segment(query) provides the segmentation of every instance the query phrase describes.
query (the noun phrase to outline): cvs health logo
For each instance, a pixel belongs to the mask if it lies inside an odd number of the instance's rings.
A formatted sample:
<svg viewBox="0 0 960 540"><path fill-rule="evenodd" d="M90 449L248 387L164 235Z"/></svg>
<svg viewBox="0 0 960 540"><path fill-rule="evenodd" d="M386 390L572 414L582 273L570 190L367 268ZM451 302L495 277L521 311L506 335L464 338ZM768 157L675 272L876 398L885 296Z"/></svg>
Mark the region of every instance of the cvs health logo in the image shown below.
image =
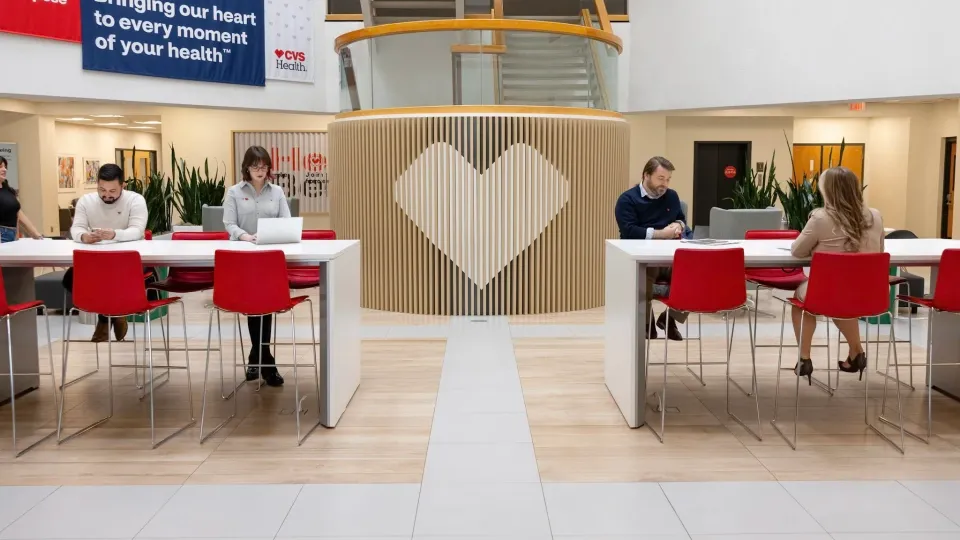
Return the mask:
<svg viewBox="0 0 960 540"><path fill-rule="evenodd" d="M0 0L0 32L5 32L43 38L79 43L81 39L80 8L80 0Z"/></svg>
<svg viewBox="0 0 960 540"><path fill-rule="evenodd" d="M304 52L291 50L276 49L274 52L278 59L302 62L306 61L306 56Z"/></svg>

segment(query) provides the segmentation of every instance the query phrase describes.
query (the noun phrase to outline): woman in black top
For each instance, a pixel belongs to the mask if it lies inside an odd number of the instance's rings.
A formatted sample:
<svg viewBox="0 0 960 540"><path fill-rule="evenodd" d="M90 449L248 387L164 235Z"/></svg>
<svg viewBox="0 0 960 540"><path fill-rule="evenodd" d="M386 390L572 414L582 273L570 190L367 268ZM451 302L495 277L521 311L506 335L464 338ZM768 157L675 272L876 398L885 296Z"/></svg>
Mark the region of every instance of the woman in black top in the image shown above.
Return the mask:
<svg viewBox="0 0 960 540"><path fill-rule="evenodd" d="M40 239L43 237L29 220L22 210L16 192L9 184L7 180L7 169L8 163L5 157L0 156L0 244L17 240L19 227L21 223L31 238Z"/></svg>

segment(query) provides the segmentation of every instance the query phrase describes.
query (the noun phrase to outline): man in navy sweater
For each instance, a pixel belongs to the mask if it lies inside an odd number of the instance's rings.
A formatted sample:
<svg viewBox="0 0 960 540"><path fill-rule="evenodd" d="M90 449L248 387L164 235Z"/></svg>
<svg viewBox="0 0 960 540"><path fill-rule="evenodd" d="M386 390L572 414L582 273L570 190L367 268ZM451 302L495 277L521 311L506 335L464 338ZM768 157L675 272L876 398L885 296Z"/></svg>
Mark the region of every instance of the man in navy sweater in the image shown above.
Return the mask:
<svg viewBox="0 0 960 540"><path fill-rule="evenodd" d="M670 179L675 168L667 158L657 156L650 159L644 167L641 183L623 193L616 202L615 213L621 239L646 240L672 240L691 237L691 231L687 228L679 196L675 191L669 188ZM685 322L688 314L671 310L669 326L666 321L666 313L662 313L657 320L656 325L651 324L647 329L647 338L657 339L657 327L666 331L669 339L679 341L683 339L676 324ZM655 285L662 288L656 292L666 295L670 286L663 287L659 284L670 283L671 268L649 268L647 274L647 291L646 308L649 315L651 308L651 299Z"/></svg>

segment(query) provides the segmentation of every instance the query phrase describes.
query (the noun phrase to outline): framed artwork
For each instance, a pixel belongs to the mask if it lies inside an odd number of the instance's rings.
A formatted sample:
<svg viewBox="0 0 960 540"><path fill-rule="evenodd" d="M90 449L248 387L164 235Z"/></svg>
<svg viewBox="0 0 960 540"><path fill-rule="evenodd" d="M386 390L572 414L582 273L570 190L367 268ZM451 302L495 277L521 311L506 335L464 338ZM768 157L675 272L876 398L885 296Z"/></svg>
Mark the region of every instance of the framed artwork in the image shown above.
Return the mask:
<svg viewBox="0 0 960 540"><path fill-rule="evenodd" d="M100 161L96 159L90 159L84 158L84 187L88 189L94 188L96 186L98 173L100 166Z"/></svg>
<svg viewBox="0 0 960 540"><path fill-rule="evenodd" d="M842 165L850 169L863 181L865 150L865 145L861 143L846 143L842 163L840 163L840 144L797 143L793 145L793 154L796 167L793 178L797 181L805 176L809 178L816 177L818 173L834 165Z"/></svg>
<svg viewBox="0 0 960 540"><path fill-rule="evenodd" d="M115 148L115 163L119 165L123 170L126 181L135 178L142 182L146 182L152 174L157 173L157 151L151 150L144 150L133 148Z"/></svg>
<svg viewBox="0 0 960 540"><path fill-rule="evenodd" d="M58 187L60 191L75 191L75 157L69 156L58 156Z"/></svg>

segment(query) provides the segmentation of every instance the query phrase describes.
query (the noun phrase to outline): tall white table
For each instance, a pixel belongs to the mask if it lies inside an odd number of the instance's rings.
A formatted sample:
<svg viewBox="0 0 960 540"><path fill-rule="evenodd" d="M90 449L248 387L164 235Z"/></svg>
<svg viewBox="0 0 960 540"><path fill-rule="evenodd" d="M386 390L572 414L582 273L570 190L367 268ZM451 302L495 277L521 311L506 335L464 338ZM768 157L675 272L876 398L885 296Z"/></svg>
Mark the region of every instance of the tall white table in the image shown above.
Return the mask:
<svg viewBox="0 0 960 540"><path fill-rule="evenodd" d="M643 367L645 362L644 323L648 317L645 306L647 268L671 266L676 249L718 249L737 247L744 248L746 267L755 268L808 267L809 259L793 258L789 251L791 241L765 240L737 241L733 244L712 247L677 241L649 240L607 240L605 260L605 382L629 427L638 428L645 424L646 384ZM936 279L936 270L943 250L960 248L960 241L937 239L912 239L908 240L885 240L885 250L891 254L891 264L895 266L932 267L931 290ZM932 330L934 342L932 353L934 363L956 362L960 351L960 317L938 315ZM953 397L960 396L960 369L946 366L934 370L933 387Z"/></svg>
<svg viewBox="0 0 960 540"><path fill-rule="evenodd" d="M353 240L304 241L298 244L259 246L244 242L228 241L143 241L97 245L86 245L64 240L21 240L0 245L0 261L9 303L17 303L35 300L34 269L38 267L71 267L75 248L102 251L138 251L145 266L166 267L213 267L215 250L265 251L282 250L288 263L304 265L319 265L324 279L318 315L320 348L318 352L323 408L320 412L321 423L329 428L336 425L360 383L361 268L362 262L360 241ZM12 321L13 348L15 370L23 372L38 372L37 318L21 314ZM8 373L6 332L0 332L0 373ZM38 377L17 377L17 394L38 387ZM9 385L0 383L0 402L9 398ZM104 269L105 281L109 280L109 269Z"/></svg>

